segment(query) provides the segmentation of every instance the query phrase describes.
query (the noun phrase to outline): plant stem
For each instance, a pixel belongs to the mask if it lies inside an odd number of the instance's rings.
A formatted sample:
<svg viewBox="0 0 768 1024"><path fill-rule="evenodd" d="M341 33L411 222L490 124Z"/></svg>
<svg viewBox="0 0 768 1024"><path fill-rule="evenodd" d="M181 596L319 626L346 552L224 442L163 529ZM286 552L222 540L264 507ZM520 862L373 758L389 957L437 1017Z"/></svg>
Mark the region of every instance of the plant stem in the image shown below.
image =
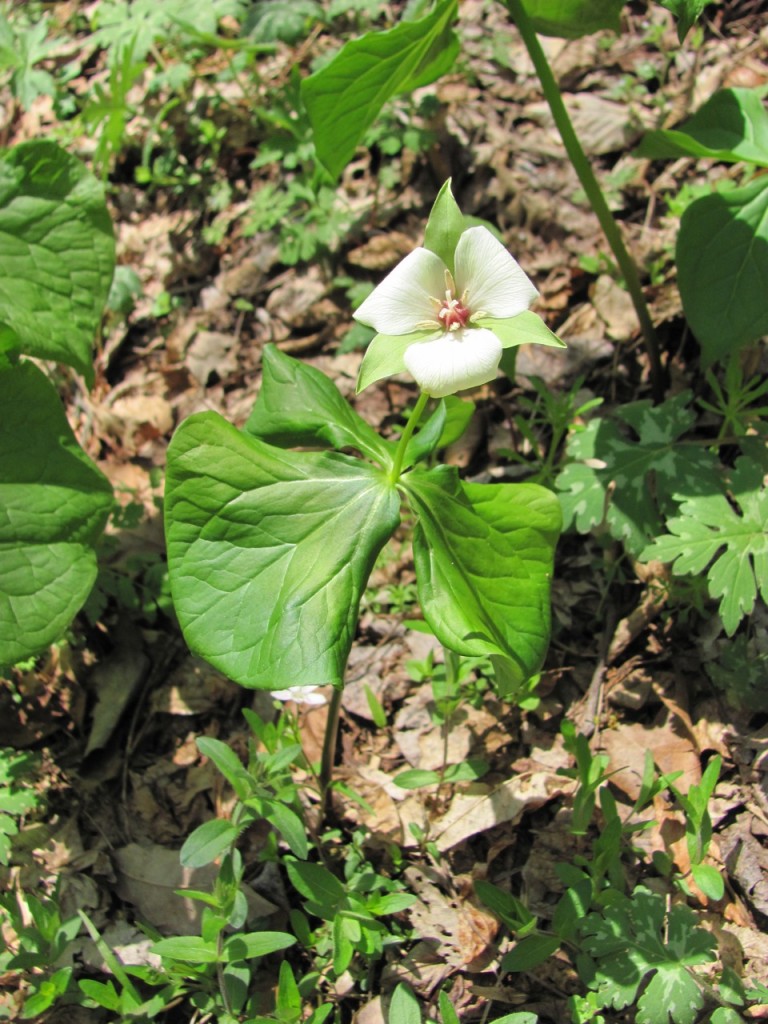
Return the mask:
<svg viewBox="0 0 768 1024"><path fill-rule="evenodd" d="M429 398L426 393L421 393L409 417L399 440L395 455L394 463L389 475L389 481L393 486L399 480L408 444L417 426Z"/></svg>
<svg viewBox="0 0 768 1024"><path fill-rule="evenodd" d="M319 781L320 787L320 821L325 819L329 805L329 798L332 781L342 695L342 687L334 687L328 709L328 716L321 758Z"/></svg>
<svg viewBox="0 0 768 1024"><path fill-rule="evenodd" d="M642 290L636 266L625 245L617 223L612 214L589 161L575 132L553 73L528 15L521 0L503 0L517 27L533 63L552 114L569 158L601 226L622 274L637 315L650 363L650 379L655 402L663 399L663 375L658 340Z"/></svg>

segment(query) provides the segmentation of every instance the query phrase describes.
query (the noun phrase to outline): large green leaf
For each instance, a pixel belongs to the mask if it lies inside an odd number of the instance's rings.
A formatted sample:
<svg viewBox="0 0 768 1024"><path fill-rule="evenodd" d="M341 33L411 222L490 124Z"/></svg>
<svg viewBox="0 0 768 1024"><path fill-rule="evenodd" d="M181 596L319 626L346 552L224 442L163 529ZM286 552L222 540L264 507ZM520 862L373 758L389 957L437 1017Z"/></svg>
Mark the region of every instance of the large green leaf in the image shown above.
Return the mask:
<svg viewBox="0 0 768 1024"><path fill-rule="evenodd" d="M215 413L202 413L189 418L177 431L169 447L165 510L170 579L176 611L189 646L243 686L268 689L341 682L357 619L359 601L378 553L399 523L399 498L380 470L356 459L334 453L287 452L238 431Z"/></svg>
<svg viewBox="0 0 768 1024"><path fill-rule="evenodd" d="M301 92L312 126L318 159L333 177L337 177L351 158L365 131L374 121L385 103L394 96L434 81L451 68L459 49L458 41L451 27L457 13L457 0L440 0L431 14L417 21L403 22L386 32L373 31L346 43L330 63L303 81Z"/></svg>
<svg viewBox="0 0 768 1024"><path fill-rule="evenodd" d="M661 159L691 156L730 162L746 161L768 167L768 116L760 91L755 89L733 88L718 91L687 121L678 129L648 131L637 149L637 155L654 159Z"/></svg>
<svg viewBox="0 0 768 1024"><path fill-rule="evenodd" d="M678 37L681 44L684 40L688 31L701 15L705 7L710 0L660 0L661 5L671 11L677 20Z"/></svg>
<svg viewBox="0 0 768 1024"><path fill-rule="evenodd" d="M686 317L701 346L705 365L719 360L768 333L768 178L762 176L746 187L723 193L715 193L695 201L684 212L677 241L676 254L679 287Z"/></svg>
<svg viewBox="0 0 768 1024"><path fill-rule="evenodd" d="M0 156L0 323L5 329L0 348L12 347L32 356L56 360L75 367L92 384L92 346L113 277L115 250L112 226L101 187L90 171L54 143L37 141L21 144Z"/></svg>
<svg viewBox="0 0 768 1024"><path fill-rule="evenodd" d="M106 522L113 502L110 484L78 446L53 386L38 367L27 362L0 370L0 540L0 665L9 665L31 655L58 639L86 599L98 572L93 546Z"/></svg>
<svg viewBox="0 0 768 1024"><path fill-rule="evenodd" d="M468 656L495 656L510 687L520 684L537 671L546 652L550 619L550 586L554 552L562 518L556 497L546 489L533 484L485 485L462 483L453 467L444 466L429 470L415 470L401 479L416 513L417 523L413 544L420 602L424 616L440 642L450 649Z"/></svg>
<svg viewBox="0 0 768 1024"><path fill-rule="evenodd" d="M351 408L331 381L321 372L280 352L274 345L267 345L263 352L261 390L245 429L268 443L282 447L312 447L355 448L377 461L391 467L395 446L384 439Z"/></svg>
<svg viewBox="0 0 768 1024"><path fill-rule="evenodd" d="M575 38L604 29L620 31L620 13L625 0L523 0L523 6L531 19L537 32L546 35L568 38Z"/></svg>

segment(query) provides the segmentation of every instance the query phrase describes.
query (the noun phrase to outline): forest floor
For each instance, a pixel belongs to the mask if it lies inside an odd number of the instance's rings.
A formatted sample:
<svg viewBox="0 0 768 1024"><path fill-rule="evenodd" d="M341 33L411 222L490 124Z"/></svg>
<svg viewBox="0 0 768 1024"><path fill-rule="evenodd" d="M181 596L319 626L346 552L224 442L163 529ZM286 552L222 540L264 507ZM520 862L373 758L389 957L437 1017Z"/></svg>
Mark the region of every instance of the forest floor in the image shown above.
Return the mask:
<svg viewBox="0 0 768 1024"><path fill-rule="evenodd" d="M165 577L161 502L165 453L174 427L193 411L215 410L242 427L259 392L261 351L269 342L325 372L368 423L392 435L417 394L409 378L390 378L355 396L361 337L351 318L357 286L377 281L421 240L430 205L448 176L463 212L493 223L542 295L534 308L569 347L520 351L515 382L502 378L472 393L478 409L467 433L443 455L470 480L522 479L545 460L553 429L542 395L571 396L572 411L598 397L601 415L626 402L651 398L648 365L630 300L613 273L606 244L561 145L523 45L501 6L468 0L461 4L461 55L456 71L393 107L377 143L360 152L339 183L332 214L280 212L278 203L300 178L302 156L285 145L262 163L264 128L237 82L217 86L216 103L207 105L203 67L193 93L216 138L207 151L185 136L184 107L167 111L178 163L137 184L141 139L162 157L164 135L152 136L155 107L137 105L107 179L120 263L140 285L126 314L114 314L98 352L93 391L67 377L61 386L78 440L116 487L124 511L103 542L100 584L65 642L0 684L0 746L34 752L44 817L25 826L10 879L34 891L55 891L65 914L85 909L109 945L127 956L147 946L140 920L164 934L187 934L198 926L193 905L172 893L184 883L177 852L194 827L231 809L233 796L194 741L217 736L242 753L248 738L242 708L275 715L269 695L241 689L189 653L171 612ZM337 765L346 789L335 795L331 814L343 844L364 830L366 857L388 871L399 848L417 908L405 913L415 936L408 955L385 962L372 992L336 991L346 1021L382 1022L380 995L405 979L428 1005L439 987L447 988L463 1022L524 1009L559 1022L578 980L565 956L518 974L501 974L499 922L472 895L479 878L519 894L544 921L563 887L554 866L587 850L596 832L575 837L569 829L573 763L559 726L569 718L608 759L612 791L623 807L638 796L646 753L686 791L716 754L724 764L710 807L715 832L709 859L726 876L726 896L714 903L692 885L689 900L718 939L718 956L749 978L768 983L768 698L749 707L706 670L727 644L712 606L691 583L689 600L669 600L661 567L634 565L607 534L566 532L559 543L554 579L552 640L536 694L522 709L499 702L477 666L467 675L467 694L446 731L434 713L431 680L443 656L434 638L409 626L419 615L407 529L385 551L366 594L343 699ZM591 156L641 273L662 346L669 394L706 391L696 343L686 327L674 276L675 196L730 173L728 168L687 159L654 164L631 153L645 128L676 125L720 87L768 84L762 5L726 1L707 10L696 46L680 47L669 12L640 3L625 8L623 33L543 41L582 141ZM659 797L628 870L633 881L654 885L654 854L664 853L687 875L683 814L668 797ZM289 111L291 73L334 41L321 29L260 59L256 91L270 100L283 88ZM270 905L269 928L284 927L288 899L281 874L258 860L266 837L256 829L244 841L248 885ZM483 783L404 791L392 781L405 768L438 769L480 755L491 764ZM24 111L9 102L6 144L64 133L45 96ZM327 708L297 709L307 757L319 759ZM95 947L80 938L74 961L97 972ZM20 997L16 979L7 978L0 1006L10 1016ZM71 1007L50 1013L49 1021L93 1019L93 1012ZM768 617L759 604L749 628L765 639ZM386 712L387 727L376 726L366 687ZM94 140L78 137L69 148L90 160ZM435 846L440 859L428 858L414 836L421 830ZM414 973L418 938L430 939L429 955Z"/></svg>

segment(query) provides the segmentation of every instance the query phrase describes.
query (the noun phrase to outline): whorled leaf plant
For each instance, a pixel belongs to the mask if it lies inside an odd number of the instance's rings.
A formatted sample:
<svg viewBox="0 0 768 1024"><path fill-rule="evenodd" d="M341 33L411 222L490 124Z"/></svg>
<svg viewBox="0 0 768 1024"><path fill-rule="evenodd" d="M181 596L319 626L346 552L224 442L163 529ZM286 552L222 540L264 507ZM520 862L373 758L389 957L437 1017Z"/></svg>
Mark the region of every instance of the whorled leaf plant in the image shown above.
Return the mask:
<svg viewBox="0 0 768 1024"><path fill-rule="evenodd" d="M176 611L189 646L241 685L275 691L334 685L321 781L327 786L346 662L355 635L359 604L377 556L399 525L401 506L406 502L417 520L413 540L420 604L427 623L444 646L458 654L491 656L500 693L510 697L540 666L548 641L550 577L560 525L560 504L551 492L532 483L480 485L462 482L455 467L423 465L441 446L447 426L445 395L494 379L503 349L530 341L557 346L563 345L527 307L537 292L515 261L485 228L468 228L446 182L435 203L426 229L425 242L383 281L355 315L390 333L376 335L362 366L358 387L409 368L423 390L397 443L384 439L350 407L326 376L269 346L264 351L262 389L244 430L238 430L213 411L193 415L179 427L169 448L165 508L170 579ZM430 397L439 399L428 421L416 432Z"/></svg>

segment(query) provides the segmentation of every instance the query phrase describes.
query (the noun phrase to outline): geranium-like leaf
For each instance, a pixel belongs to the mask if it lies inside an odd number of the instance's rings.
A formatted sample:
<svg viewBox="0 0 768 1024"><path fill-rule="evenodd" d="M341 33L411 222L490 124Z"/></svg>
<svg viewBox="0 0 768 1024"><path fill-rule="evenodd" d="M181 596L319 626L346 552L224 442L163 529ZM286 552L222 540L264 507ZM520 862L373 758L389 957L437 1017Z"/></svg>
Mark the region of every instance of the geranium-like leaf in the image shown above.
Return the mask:
<svg viewBox="0 0 768 1024"><path fill-rule="evenodd" d="M706 570L711 597L720 600L720 614L727 633L732 636L743 616L752 612L758 591L768 603L768 492L764 485L765 468L748 456L737 461L727 492L722 487L713 493L692 495L676 494L680 502L679 515L669 519L666 524L669 533L658 537L640 555L644 560L657 559L671 563L675 575L699 575Z"/></svg>
<svg viewBox="0 0 768 1024"><path fill-rule="evenodd" d="M11 665L58 640L86 599L96 578L97 564L94 546L104 527L113 503L111 484L78 446L53 385L35 365L26 362L0 370L0 580L0 665Z"/></svg>
<svg viewBox="0 0 768 1024"><path fill-rule="evenodd" d="M377 461L391 465L395 446L385 440L355 412L328 378L318 370L282 353L273 344L264 348L262 360L262 386L256 403L245 427L248 432L271 444L283 447L310 447L355 448Z"/></svg>
<svg viewBox="0 0 768 1024"><path fill-rule="evenodd" d="M723 359L768 332L768 308L764 299L768 291L768 180L764 175L745 187L703 197L690 204L682 216L676 248L678 283L686 317L701 346L705 363Z"/></svg>
<svg viewBox="0 0 768 1024"><path fill-rule="evenodd" d="M571 436L568 446L569 463L558 476L557 483L566 524L573 524L579 532L587 533L604 521L613 536L636 555L662 530L662 516L676 510L674 494L683 487L690 493L718 487L717 463L713 454L695 445L680 445L680 438L694 423L695 415L689 408L690 394L684 392L656 407L646 400L626 405L615 413L632 431L633 436L626 435L618 424L606 418L594 418L584 430Z"/></svg>
<svg viewBox="0 0 768 1024"><path fill-rule="evenodd" d="M177 431L169 448L165 509L170 579L176 612L190 648L242 685L270 690L302 685L341 684L355 629L360 598L377 555L399 523L399 497L378 468L341 454L285 451L237 430L215 413L203 413L188 418Z"/></svg>
<svg viewBox="0 0 768 1024"><path fill-rule="evenodd" d="M401 479L418 518L413 542L420 603L425 618L442 644L462 655L495 657L501 666L508 688L513 689L537 671L547 648L550 616L549 602L552 565L561 519L558 501L551 492L534 484L486 485L462 483L453 467L444 466L429 470L415 470Z"/></svg>
<svg viewBox="0 0 768 1024"><path fill-rule="evenodd" d="M635 1001L641 985L650 979L639 1000L637 1020L649 1024L691 1024L703 1004L703 994L688 972L688 967L712 962L715 941L712 935L697 926L695 913L685 905L675 903L668 913L664 896L639 886L630 897L619 897L599 913L590 914L583 923L582 949L591 957L592 976L585 979L595 991L600 1006L622 1009Z"/></svg>
<svg viewBox="0 0 768 1024"><path fill-rule="evenodd" d="M0 348L13 347L26 354L69 364L83 374L89 384L93 382L92 346L111 285L115 255L113 229L100 184L80 162L52 142L37 141L20 144L0 156L0 323L5 329Z"/></svg>

